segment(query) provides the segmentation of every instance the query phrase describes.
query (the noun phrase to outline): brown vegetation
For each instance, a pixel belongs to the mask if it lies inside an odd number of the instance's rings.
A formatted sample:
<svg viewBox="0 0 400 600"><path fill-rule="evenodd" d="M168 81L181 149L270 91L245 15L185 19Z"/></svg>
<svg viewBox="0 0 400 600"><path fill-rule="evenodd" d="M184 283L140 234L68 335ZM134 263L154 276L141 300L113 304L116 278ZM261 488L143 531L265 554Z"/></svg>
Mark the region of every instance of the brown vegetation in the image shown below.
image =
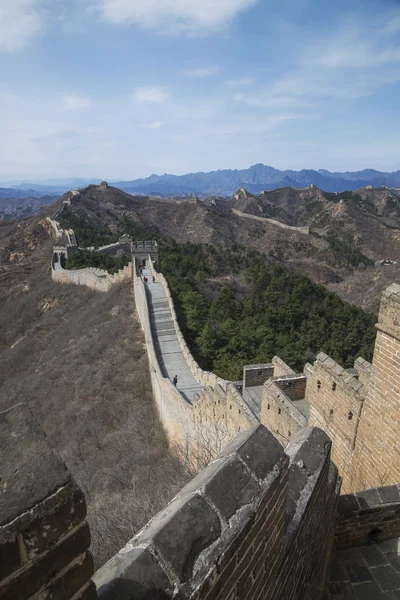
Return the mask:
<svg viewBox="0 0 400 600"><path fill-rule="evenodd" d="M142 332L136 316L130 283L125 283L115 287L108 293L96 293L82 286L60 285L52 282L50 272L51 247L53 242L37 218L0 228L0 251L2 258L0 276L0 411L20 402L27 403L43 427L52 445L61 455L85 493L92 536L92 550L98 567L119 549L157 512L161 509L190 476L170 452L153 401L147 360Z"/></svg>

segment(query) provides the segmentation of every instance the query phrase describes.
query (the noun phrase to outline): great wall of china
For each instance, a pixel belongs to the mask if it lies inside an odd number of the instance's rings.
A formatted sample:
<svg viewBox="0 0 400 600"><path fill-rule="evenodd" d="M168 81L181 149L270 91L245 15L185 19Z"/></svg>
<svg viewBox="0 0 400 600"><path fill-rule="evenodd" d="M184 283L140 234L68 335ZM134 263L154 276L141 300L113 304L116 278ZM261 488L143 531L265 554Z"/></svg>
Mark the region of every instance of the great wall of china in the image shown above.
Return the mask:
<svg viewBox="0 0 400 600"><path fill-rule="evenodd" d="M1 479L15 483L4 488L0 525L0 598L120 599L189 598L198 600L329 599L329 592L347 590L349 598L363 598L358 593L365 588L365 598L395 598L384 593L400 594L400 576L391 555L397 551L400 528L400 455L398 440L400 417L400 285L392 284L382 296L373 364L358 357L353 368L346 370L322 353L298 375L277 356L269 364L244 366L243 382L229 382L201 369L192 356L180 330L166 278L155 269L156 248L133 247L132 266L124 278L132 277L135 303L146 341L154 400L172 448L201 471L155 518L94 575L89 550L90 536L85 519L85 500L62 461L55 455L25 404L0 414L0 435L6 455L15 457ZM28 469L18 439L22 435L34 458ZM105 292L85 277L58 280L84 284ZM369 560L358 548L375 543ZM353 579L354 564L365 568ZM338 563L348 579L338 577ZM176 388L172 382L173 375L179 375Z"/></svg>

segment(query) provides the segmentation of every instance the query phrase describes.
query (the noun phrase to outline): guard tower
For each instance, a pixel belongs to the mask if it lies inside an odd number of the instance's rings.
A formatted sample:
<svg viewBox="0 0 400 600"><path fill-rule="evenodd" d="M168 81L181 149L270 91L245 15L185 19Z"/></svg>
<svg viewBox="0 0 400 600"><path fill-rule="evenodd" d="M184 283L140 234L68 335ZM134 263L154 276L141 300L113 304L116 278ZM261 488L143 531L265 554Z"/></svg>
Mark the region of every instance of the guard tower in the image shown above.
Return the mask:
<svg viewBox="0 0 400 600"><path fill-rule="evenodd" d="M150 268L152 266L148 264L149 256L153 264L156 268L158 265L158 246L157 241L154 240L150 241L137 241L132 243L132 250L133 256L138 266Z"/></svg>

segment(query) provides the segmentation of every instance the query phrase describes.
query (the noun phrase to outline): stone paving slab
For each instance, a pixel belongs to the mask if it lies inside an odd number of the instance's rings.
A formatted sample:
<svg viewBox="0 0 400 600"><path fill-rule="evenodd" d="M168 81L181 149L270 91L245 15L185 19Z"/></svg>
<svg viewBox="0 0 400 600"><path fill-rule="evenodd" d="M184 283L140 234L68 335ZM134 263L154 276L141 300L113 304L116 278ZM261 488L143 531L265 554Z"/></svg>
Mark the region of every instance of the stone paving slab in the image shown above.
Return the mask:
<svg viewBox="0 0 400 600"><path fill-rule="evenodd" d="M386 542L355 548L351 548L336 552L331 565L330 582L328 587L327 600L400 600L400 537Z"/></svg>
<svg viewBox="0 0 400 600"><path fill-rule="evenodd" d="M187 401L192 401L195 394L200 392L204 389L197 381L193 375L182 353L176 333L172 316L164 290L160 283L153 283L150 271L146 269L143 272L143 276L148 278L148 283L146 284L151 328L156 352L163 375L172 381L176 374L178 377L177 389Z"/></svg>

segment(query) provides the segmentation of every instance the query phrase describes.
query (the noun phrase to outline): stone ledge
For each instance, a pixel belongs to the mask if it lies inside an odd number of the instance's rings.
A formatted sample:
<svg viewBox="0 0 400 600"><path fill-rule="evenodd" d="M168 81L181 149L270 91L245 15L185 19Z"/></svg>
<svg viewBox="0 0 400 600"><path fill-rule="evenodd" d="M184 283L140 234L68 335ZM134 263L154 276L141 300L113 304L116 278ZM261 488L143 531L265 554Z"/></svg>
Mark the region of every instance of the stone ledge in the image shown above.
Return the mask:
<svg viewBox="0 0 400 600"><path fill-rule="evenodd" d="M96 573L95 578L100 599L108 599L125 596L128 591L136 597L168 598L179 590L181 599L189 597L197 586L208 577L210 569L227 550L235 537L243 530L251 527L258 507L275 489L277 480L286 476L288 459L280 445L264 426L260 425L237 436L211 464L181 491L164 510L160 513L123 549Z"/></svg>
<svg viewBox="0 0 400 600"><path fill-rule="evenodd" d="M379 488L372 488L351 494L340 496L338 508L339 515L352 515L360 513L361 511L365 512L388 505L398 505L400 509L400 486L396 485L392 485Z"/></svg>

